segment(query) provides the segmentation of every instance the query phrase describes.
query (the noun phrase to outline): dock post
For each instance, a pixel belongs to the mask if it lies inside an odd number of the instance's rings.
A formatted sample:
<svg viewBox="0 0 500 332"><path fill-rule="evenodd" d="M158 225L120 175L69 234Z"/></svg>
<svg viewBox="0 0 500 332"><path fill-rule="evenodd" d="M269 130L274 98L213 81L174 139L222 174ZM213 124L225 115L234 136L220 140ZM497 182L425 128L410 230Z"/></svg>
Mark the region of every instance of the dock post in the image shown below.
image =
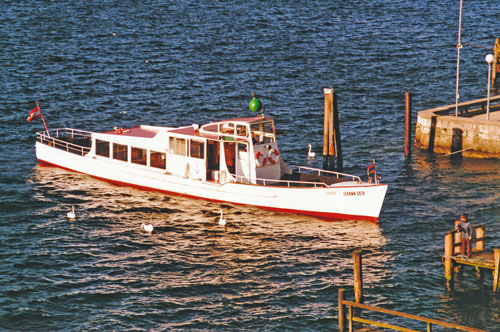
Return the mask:
<svg viewBox="0 0 500 332"><path fill-rule="evenodd" d="M340 124L338 111L337 104L337 94L335 90L333 90L333 120L334 142L334 150L337 157L337 172L343 172L343 161L341 145Z"/></svg>
<svg viewBox="0 0 500 332"><path fill-rule="evenodd" d="M500 281L499 283L500 275L500 248L494 248L494 263L495 265L493 275L493 291L496 292L500 291Z"/></svg>
<svg viewBox="0 0 500 332"><path fill-rule="evenodd" d="M454 241L452 232L448 232L445 237L444 263L445 271L446 286L449 289L453 288L453 282L454 274L453 263L451 258L453 255L453 245Z"/></svg>
<svg viewBox="0 0 500 332"><path fill-rule="evenodd" d="M329 147L330 125L333 121L332 116L333 118L333 89L324 88L324 121L323 144L323 169L329 169Z"/></svg>
<svg viewBox="0 0 500 332"><path fill-rule="evenodd" d="M411 156L411 95L412 95L411 91L407 91L405 94L405 147L404 145L405 151L405 159L408 160Z"/></svg>
<svg viewBox="0 0 500 332"><path fill-rule="evenodd" d="M345 313L343 301L344 299L344 291L346 291L342 288L338 288L338 316L339 332L343 332L345 327Z"/></svg>
<svg viewBox="0 0 500 332"><path fill-rule="evenodd" d="M362 250L358 249L360 250L355 250L353 253L353 262L354 266L353 270L354 278L354 288L355 302L358 303L362 303L363 301L363 292L362 269Z"/></svg>
<svg viewBox="0 0 500 332"><path fill-rule="evenodd" d="M476 233L476 250L479 251L484 251L484 247L485 229L482 227L477 227L476 229L475 227Z"/></svg>

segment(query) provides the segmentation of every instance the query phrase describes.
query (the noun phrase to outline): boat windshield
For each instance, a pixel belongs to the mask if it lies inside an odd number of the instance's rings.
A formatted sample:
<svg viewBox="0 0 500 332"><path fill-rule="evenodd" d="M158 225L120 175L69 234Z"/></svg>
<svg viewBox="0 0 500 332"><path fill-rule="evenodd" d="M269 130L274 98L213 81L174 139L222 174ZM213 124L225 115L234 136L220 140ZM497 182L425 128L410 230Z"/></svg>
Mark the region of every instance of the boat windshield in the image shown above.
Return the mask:
<svg viewBox="0 0 500 332"><path fill-rule="evenodd" d="M274 131L273 121L266 121L268 122L264 122L253 124L252 123L250 127L252 136L254 142L258 142L259 144L266 143L270 143L275 142L275 138Z"/></svg>

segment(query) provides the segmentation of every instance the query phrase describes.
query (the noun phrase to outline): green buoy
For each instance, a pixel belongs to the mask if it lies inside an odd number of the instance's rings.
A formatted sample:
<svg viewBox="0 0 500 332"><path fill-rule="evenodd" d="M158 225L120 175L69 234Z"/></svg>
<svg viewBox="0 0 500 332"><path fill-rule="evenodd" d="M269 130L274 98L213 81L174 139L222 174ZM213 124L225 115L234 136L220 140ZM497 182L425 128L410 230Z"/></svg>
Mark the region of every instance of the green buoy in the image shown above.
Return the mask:
<svg viewBox="0 0 500 332"><path fill-rule="evenodd" d="M250 101L249 106L249 107L252 112L257 112L261 110L262 108L262 104L259 99L255 98L255 94L253 92L252 95L253 99Z"/></svg>

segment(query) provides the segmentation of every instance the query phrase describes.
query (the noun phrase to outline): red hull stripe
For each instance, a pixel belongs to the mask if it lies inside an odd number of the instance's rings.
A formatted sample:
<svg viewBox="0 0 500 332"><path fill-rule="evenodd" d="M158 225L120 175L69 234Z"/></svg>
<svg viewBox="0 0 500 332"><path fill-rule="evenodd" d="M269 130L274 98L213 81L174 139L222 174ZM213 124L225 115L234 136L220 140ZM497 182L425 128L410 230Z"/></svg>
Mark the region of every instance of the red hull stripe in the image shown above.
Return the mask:
<svg viewBox="0 0 500 332"><path fill-rule="evenodd" d="M378 222L378 218L370 216L353 215L334 213L329 213L314 211L306 211L290 209L276 208L266 206L254 205L250 205L252 206L267 210L285 213L307 215L317 217L323 220L328 221L351 220L357 220L368 221L376 223ZM106 182L121 186L125 186L137 188L146 191L150 191L161 192L166 194L197 199L202 199L208 201L219 203L229 203L239 205L248 205L246 204L236 203L192 195L183 194L149 187L142 186L95 176L80 172L39 159L40 162L49 166L55 167L82 174L85 174Z"/></svg>

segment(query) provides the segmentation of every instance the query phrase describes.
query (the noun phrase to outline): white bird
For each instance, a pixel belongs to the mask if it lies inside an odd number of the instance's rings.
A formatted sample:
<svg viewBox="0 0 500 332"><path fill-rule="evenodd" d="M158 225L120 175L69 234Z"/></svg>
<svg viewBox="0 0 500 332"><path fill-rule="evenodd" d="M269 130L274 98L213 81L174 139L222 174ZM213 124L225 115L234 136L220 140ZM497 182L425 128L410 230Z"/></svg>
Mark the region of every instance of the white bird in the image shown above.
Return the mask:
<svg viewBox="0 0 500 332"><path fill-rule="evenodd" d="M224 226L226 226L226 219L223 218L223 214L222 210L220 210L220 214L219 223L218 221L219 225Z"/></svg>
<svg viewBox="0 0 500 332"><path fill-rule="evenodd" d="M141 226L141 230L149 234L153 234L152 233L154 229L153 225L151 224L146 224L142 223Z"/></svg>
<svg viewBox="0 0 500 332"><path fill-rule="evenodd" d="M72 210L67 213L67 217L72 220L74 220L76 217L74 210L74 206L72 206Z"/></svg>
<svg viewBox="0 0 500 332"><path fill-rule="evenodd" d="M308 153L307 158L314 158L316 157L316 153L311 151L312 147L311 144L308 144L309 149Z"/></svg>

